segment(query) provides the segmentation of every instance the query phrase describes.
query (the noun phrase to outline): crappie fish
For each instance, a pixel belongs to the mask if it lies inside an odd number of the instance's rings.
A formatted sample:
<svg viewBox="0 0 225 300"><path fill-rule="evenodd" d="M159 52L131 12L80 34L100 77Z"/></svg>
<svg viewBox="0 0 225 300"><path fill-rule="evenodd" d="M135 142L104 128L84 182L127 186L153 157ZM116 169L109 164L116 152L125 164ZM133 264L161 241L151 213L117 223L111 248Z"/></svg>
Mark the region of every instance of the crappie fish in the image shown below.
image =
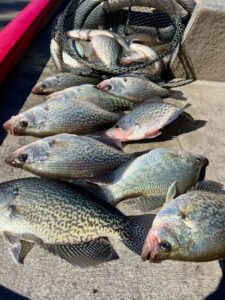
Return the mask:
<svg viewBox="0 0 225 300"><path fill-rule="evenodd" d="M154 50L151 48L147 46L135 43L130 44L130 50L131 50L130 54L129 54L125 56L120 59L120 63L123 67L124 66L130 65L136 63L144 63L148 61L152 61L156 59L158 59L158 53ZM148 70L148 73L154 76L160 76L164 68L163 61L160 59L153 64L145 68Z"/></svg>
<svg viewBox="0 0 225 300"><path fill-rule="evenodd" d="M129 45L123 37L113 32L105 30L99 30L101 29L96 30L90 29L76 29L69 31L66 33L69 38L84 40L92 40L93 37L100 36L110 37L111 38L116 39L116 40L125 50L129 51Z"/></svg>
<svg viewBox="0 0 225 300"><path fill-rule="evenodd" d="M120 57L122 54L123 50L120 44L118 43L116 39L111 37L98 35L92 38L91 43L96 55L104 65L110 66L117 65Z"/></svg>
<svg viewBox="0 0 225 300"><path fill-rule="evenodd" d="M102 91L106 92L112 95L125 98L135 103L141 103L150 98L156 96L164 98L168 97L172 94L169 90L158 85L144 77L136 75L137 76L127 75L122 76L114 77L110 78L112 79L105 80L101 82L97 85L97 88Z"/></svg>
<svg viewBox="0 0 225 300"><path fill-rule="evenodd" d="M151 35L150 33L142 32L138 32L131 34L127 36L126 37L127 41L131 44L137 42L145 45L149 47L152 47L156 46L161 43L160 42L157 37L156 35Z"/></svg>
<svg viewBox="0 0 225 300"><path fill-rule="evenodd" d="M9 155L6 160L7 163L15 167L21 168L36 175L56 179L64 179L68 178L73 179L91 179L94 177L110 172L117 167L127 162L135 157L135 155L122 152L104 144L90 137L65 134L62 134L38 140L33 143L20 148Z"/></svg>
<svg viewBox="0 0 225 300"><path fill-rule="evenodd" d="M0 231L2 232L11 254L16 263L22 263L34 244L38 244L44 249L64 259L73 265L83 267L94 266L118 258L117 254L110 242L108 238L113 237L120 239L129 248L138 254L140 254L143 243L152 222L154 216L147 215L139 217L128 217L124 215L117 209L97 199L86 191L72 185L36 178L27 178L6 182L0 184Z"/></svg>
<svg viewBox="0 0 225 300"><path fill-rule="evenodd" d="M183 2L187 2L190 0L178 0L180 1L172 0L109 0L104 2L104 7L107 12L112 12L117 11L124 8L125 7L129 7L129 5L141 7L152 7L159 11L161 11L165 12L170 16L173 18L177 18L178 16L182 17L186 17L188 13L184 8L184 7L179 4L180 2L185 3Z"/></svg>
<svg viewBox="0 0 225 300"><path fill-rule="evenodd" d="M62 55L63 67L64 71L67 71L67 67L71 73L83 75L89 75L93 73L93 70L85 65L81 63L76 59L73 57L68 53L68 50L65 46L62 50ZM93 56L93 50L89 42L87 46L84 42L83 42L71 39L68 39L67 43L67 47L69 47L71 52L75 52L75 48L81 58L88 58Z"/></svg>
<svg viewBox="0 0 225 300"><path fill-rule="evenodd" d="M58 98L62 99L64 102L72 105L73 102L80 102L91 103L103 109L108 111L113 112L128 110L132 110L134 106L134 103L126 99L111 95L105 92L98 90L95 86L91 85L82 85L80 86L74 87L66 89L62 91L54 93L49 96L49 99Z"/></svg>
<svg viewBox="0 0 225 300"><path fill-rule="evenodd" d="M126 141L132 141L146 139L151 139L156 137L162 134L162 129L167 125L171 123L179 117L185 110L190 104L185 105L183 108L179 108L171 104L167 103L163 103L161 98L156 97L142 104L126 115L120 119L114 127L106 131L106 135L113 139L125 142Z"/></svg>
<svg viewBox="0 0 225 300"><path fill-rule="evenodd" d="M183 193L196 184L200 175L202 168L206 165L207 161L206 158L183 151L174 151L162 148L158 148L147 153L120 167L113 171L110 178L112 183L102 188L102 192L106 195L108 201L114 205L121 201L126 199L137 198L136 203L137 208L143 211L155 209L163 205L165 201L168 189L173 182L177 181L179 193Z"/></svg>
<svg viewBox="0 0 225 300"><path fill-rule="evenodd" d="M134 25L130 25L131 34L138 32L142 32L144 34L149 35L154 37L162 43L169 42L171 42L173 38L176 33L176 27L173 25L171 25L167 27L159 28L143 26Z"/></svg>
<svg viewBox="0 0 225 300"><path fill-rule="evenodd" d="M35 94L42 94L46 95L59 91L63 90L70 87L77 86L84 84L95 84L99 83L100 79L96 77L84 76L77 75L70 73L59 73L59 74L49 77L48 77L42 81L36 84L32 91Z"/></svg>
<svg viewBox="0 0 225 300"><path fill-rule="evenodd" d="M93 104L75 101L65 101L59 98L52 98L47 101L13 117L4 124L3 127L12 134L19 135L30 135L38 137L44 137L62 133L85 134L91 133L103 128L111 126L119 120L120 116L117 114L106 111Z"/></svg>
<svg viewBox="0 0 225 300"><path fill-rule="evenodd" d="M203 262L221 259L225 258L225 193L221 184L210 181L198 183L197 187L176 198L177 189L175 182L170 188L168 192L167 201L166 205L160 211L154 221L153 226L146 239L142 254L142 259L154 262L159 262L167 259L172 260L199 262Z"/></svg>

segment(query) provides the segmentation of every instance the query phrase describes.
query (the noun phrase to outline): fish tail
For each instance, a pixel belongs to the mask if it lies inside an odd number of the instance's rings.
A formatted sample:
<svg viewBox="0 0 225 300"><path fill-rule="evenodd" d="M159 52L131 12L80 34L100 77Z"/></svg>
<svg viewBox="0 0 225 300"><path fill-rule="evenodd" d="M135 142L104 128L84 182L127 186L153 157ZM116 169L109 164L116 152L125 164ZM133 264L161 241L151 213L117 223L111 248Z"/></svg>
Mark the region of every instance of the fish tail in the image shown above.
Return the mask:
<svg viewBox="0 0 225 300"><path fill-rule="evenodd" d="M118 200L114 198L112 191L111 192L110 187L106 186L103 187L102 186L98 192L100 197L112 205L116 205L119 201Z"/></svg>
<svg viewBox="0 0 225 300"><path fill-rule="evenodd" d="M183 113L184 113L184 112L187 108L191 106L191 104L186 104L184 107L178 110L170 117L166 123L165 125L164 123L164 128L167 124L168 125L174 121Z"/></svg>
<svg viewBox="0 0 225 300"><path fill-rule="evenodd" d="M129 216L128 217L127 226L126 226L124 231L121 237L122 238L122 242L131 250L135 253L139 255L141 255L142 249L147 235L152 225L155 215L151 214L147 215Z"/></svg>
<svg viewBox="0 0 225 300"><path fill-rule="evenodd" d="M124 151L123 150L123 146L121 141L114 139L113 139L109 137L104 134L100 135L91 135L89 136L109 146L118 150Z"/></svg>

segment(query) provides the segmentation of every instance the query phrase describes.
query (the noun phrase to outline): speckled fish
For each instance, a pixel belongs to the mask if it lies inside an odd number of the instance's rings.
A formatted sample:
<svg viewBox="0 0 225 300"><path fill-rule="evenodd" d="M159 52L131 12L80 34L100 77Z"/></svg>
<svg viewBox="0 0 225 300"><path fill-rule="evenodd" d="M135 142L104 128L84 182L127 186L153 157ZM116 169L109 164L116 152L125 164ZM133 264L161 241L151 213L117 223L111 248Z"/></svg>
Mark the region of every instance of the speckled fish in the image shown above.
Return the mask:
<svg viewBox="0 0 225 300"><path fill-rule="evenodd" d="M36 84L32 91L35 94L41 94L46 95L63 90L70 87L77 86L84 84L95 84L99 83L100 79L96 77L84 76L77 75L70 73L60 73L54 76L48 77L42 81Z"/></svg>
<svg viewBox="0 0 225 300"><path fill-rule="evenodd" d="M131 32L141 32L145 34L153 36L158 40L165 43L166 42L171 42L176 32L176 29L174 25L171 25L167 27L159 28L143 26L134 25L130 25L130 28Z"/></svg>
<svg viewBox="0 0 225 300"><path fill-rule="evenodd" d="M160 148L151 151L118 168L112 172L111 179L111 184L102 188L103 193L107 196L108 201L115 205L124 199L139 198L134 201L133 206L145 211L153 209L162 206L165 201L168 189L173 182L177 181L179 193L183 193L195 185L200 175L202 168L206 165L207 161L204 157L186 152L182 151L174 151L167 149Z"/></svg>
<svg viewBox="0 0 225 300"><path fill-rule="evenodd" d="M163 98L169 97L172 94L169 90L158 85L144 77L140 76L130 75L123 75L125 76L113 77L110 79L100 82L97 86L97 88L110 94L116 96L125 98L135 103L141 103L150 98L156 96Z"/></svg>
<svg viewBox="0 0 225 300"><path fill-rule="evenodd" d="M88 59L88 58L93 56L93 48L92 48L90 43L88 43L71 39L68 39L67 43L67 47L62 48L62 55L63 67L64 71L68 71L73 73L76 74L85 75L89 75L93 73L93 70L85 65L81 63L76 59L69 54L67 48L70 48L70 51L75 52L75 48L81 58Z"/></svg>
<svg viewBox="0 0 225 300"><path fill-rule="evenodd" d="M188 13L184 8L184 3L190 2L193 0L177 0L179 1L173 0L131 0L133 1L127 0L109 0L104 2L104 7L105 9L108 13L118 11L124 8L125 7L129 7L130 3L132 6L145 7L152 7L160 11L166 12L167 14L173 18L177 18L178 16L183 17L185 17ZM182 3L182 5L179 4Z"/></svg>
<svg viewBox="0 0 225 300"><path fill-rule="evenodd" d="M110 31L105 30L81 29L75 29L70 31L69 31L66 33L69 38L84 40L89 41L87 40L92 40L93 37L99 36L103 36L112 38L116 40L125 50L129 51L129 45L123 37L115 33Z"/></svg>
<svg viewBox="0 0 225 300"><path fill-rule="evenodd" d="M198 262L203 262L221 259L225 259L225 193L221 184L210 181L198 183L196 188L187 192L187 193L176 198L176 182L170 187L167 198L167 203L158 214L148 235L143 249L142 256L142 260L149 260L152 262L159 262L165 260L174 260Z"/></svg>
<svg viewBox="0 0 225 300"><path fill-rule="evenodd" d="M117 167L127 162L136 156L135 155L122 152L104 144L90 137L65 134L58 135L41 139L33 143L20 148L7 157L6 162L12 166L24 169L36 175L56 179L64 179L68 178L73 179L89 179L110 172Z"/></svg>
<svg viewBox="0 0 225 300"><path fill-rule="evenodd" d="M97 130L111 126L119 120L120 116L117 114L106 111L90 103L83 103L76 101L65 101L59 98L52 98L42 104L36 106L16 116L11 117L3 126L6 130L15 135L30 135L38 137L44 137L62 133L85 134L97 131Z"/></svg>
<svg viewBox="0 0 225 300"><path fill-rule="evenodd" d="M73 265L83 267L95 266L102 263L119 258L117 254L110 242L108 238L113 237L123 241L126 246L139 255L145 238L153 220L154 216L148 215L136 217L127 217L115 208L89 194L88 192L71 185L37 178L27 178L6 182L0 184L0 230L3 234L4 238L12 257L17 264L24 263L25 258L35 244L39 245L44 249L64 259Z"/></svg>
<svg viewBox="0 0 225 300"><path fill-rule="evenodd" d="M144 63L148 61L153 61L157 59L158 59L154 64L151 65L146 68L148 70L148 74L154 76L160 76L162 72L164 67L163 62L162 60L158 58L158 53L153 49L147 46L136 43L132 43L130 46L130 50L131 50L130 54L129 54L125 56L120 59L120 63L123 67L124 66L130 65L136 63Z"/></svg>
<svg viewBox="0 0 225 300"><path fill-rule="evenodd" d="M122 46L118 43L116 39L111 37L98 35L99 36L95 36L91 39L91 43L96 55L104 65L110 66L117 65L120 57L121 56L123 51Z"/></svg>
<svg viewBox="0 0 225 300"><path fill-rule="evenodd" d="M163 103L160 98L153 98L148 101L142 104L126 115L120 119L114 127L106 131L106 135L113 139L125 142L126 141L132 141L146 139L151 139L156 137L162 134L162 129L167 125L171 123L179 117L185 110L190 104L185 105L183 108L179 108L171 104L167 103Z"/></svg>
<svg viewBox="0 0 225 300"><path fill-rule="evenodd" d="M149 33L143 32L136 32L132 34L130 34L127 36L126 37L127 41L131 44L137 42L145 45L149 47L153 47L161 43L157 37L156 35L153 35Z"/></svg>
<svg viewBox="0 0 225 300"><path fill-rule="evenodd" d="M51 94L48 98L50 99L57 98L61 98L65 103L71 103L76 101L82 102L86 102L91 103L105 110L113 112L128 110L132 110L134 106L134 103L126 99L116 96L111 95L103 91L98 90L95 86L91 85L81 85L81 86L69 88L62 91Z"/></svg>

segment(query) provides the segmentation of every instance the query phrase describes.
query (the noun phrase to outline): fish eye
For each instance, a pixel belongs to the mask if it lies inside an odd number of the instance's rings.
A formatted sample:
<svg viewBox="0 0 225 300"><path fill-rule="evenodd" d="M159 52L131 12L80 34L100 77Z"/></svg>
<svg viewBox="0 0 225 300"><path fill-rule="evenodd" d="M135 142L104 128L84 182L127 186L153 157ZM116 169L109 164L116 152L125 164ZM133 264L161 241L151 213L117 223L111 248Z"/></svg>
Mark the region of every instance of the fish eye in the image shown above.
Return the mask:
<svg viewBox="0 0 225 300"><path fill-rule="evenodd" d="M117 124L113 127L118 128L119 128L119 125Z"/></svg>
<svg viewBox="0 0 225 300"><path fill-rule="evenodd" d="M160 245L160 249L164 252L170 252L172 249L172 247L170 243L168 242L161 242Z"/></svg>
<svg viewBox="0 0 225 300"><path fill-rule="evenodd" d="M20 125L23 129L24 128L28 127L28 122L26 121L20 121Z"/></svg>
<svg viewBox="0 0 225 300"><path fill-rule="evenodd" d="M106 88L107 88L107 91L110 91L112 89L112 85L108 84Z"/></svg>
<svg viewBox="0 0 225 300"><path fill-rule="evenodd" d="M26 154L23 154L19 155L17 159L21 162L26 162L28 158L28 155Z"/></svg>

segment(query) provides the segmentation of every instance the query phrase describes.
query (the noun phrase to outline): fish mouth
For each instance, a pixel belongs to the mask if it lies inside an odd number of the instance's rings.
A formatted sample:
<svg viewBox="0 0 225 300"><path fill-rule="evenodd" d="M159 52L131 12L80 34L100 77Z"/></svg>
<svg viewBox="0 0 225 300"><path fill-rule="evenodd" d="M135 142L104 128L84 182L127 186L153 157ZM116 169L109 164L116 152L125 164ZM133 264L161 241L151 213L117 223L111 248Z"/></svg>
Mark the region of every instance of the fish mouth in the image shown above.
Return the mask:
<svg viewBox="0 0 225 300"><path fill-rule="evenodd" d="M108 85L106 81L103 81L99 83L96 87L97 89L105 92L109 92L111 89L109 85Z"/></svg>
<svg viewBox="0 0 225 300"><path fill-rule="evenodd" d="M13 116L11 119L7 121L3 124L3 128L12 135L14 135L15 131L15 129L13 125Z"/></svg>
<svg viewBox="0 0 225 300"><path fill-rule="evenodd" d="M161 262L160 251L160 242L158 238L152 233L150 233L147 237L144 244L142 251L141 257L143 261L149 260L152 263L157 263Z"/></svg>
<svg viewBox="0 0 225 300"><path fill-rule="evenodd" d="M130 132L125 131L120 128L114 128L107 130L106 133L107 136L112 139L122 141L120 142L125 142L129 140L128 135L129 137Z"/></svg>
<svg viewBox="0 0 225 300"><path fill-rule="evenodd" d="M37 94L38 95L43 93L43 88L42 90L41 86L37 85L35 85L32 90L33 95L34 94Z"/></svg>
<svg viewBox="0 0 225 300"><path fill-rule="evenodd" d="M6 163L12 166L16 165L17 163L16 162L16 158L14 154L10 154L5 160Z"/></svg>

